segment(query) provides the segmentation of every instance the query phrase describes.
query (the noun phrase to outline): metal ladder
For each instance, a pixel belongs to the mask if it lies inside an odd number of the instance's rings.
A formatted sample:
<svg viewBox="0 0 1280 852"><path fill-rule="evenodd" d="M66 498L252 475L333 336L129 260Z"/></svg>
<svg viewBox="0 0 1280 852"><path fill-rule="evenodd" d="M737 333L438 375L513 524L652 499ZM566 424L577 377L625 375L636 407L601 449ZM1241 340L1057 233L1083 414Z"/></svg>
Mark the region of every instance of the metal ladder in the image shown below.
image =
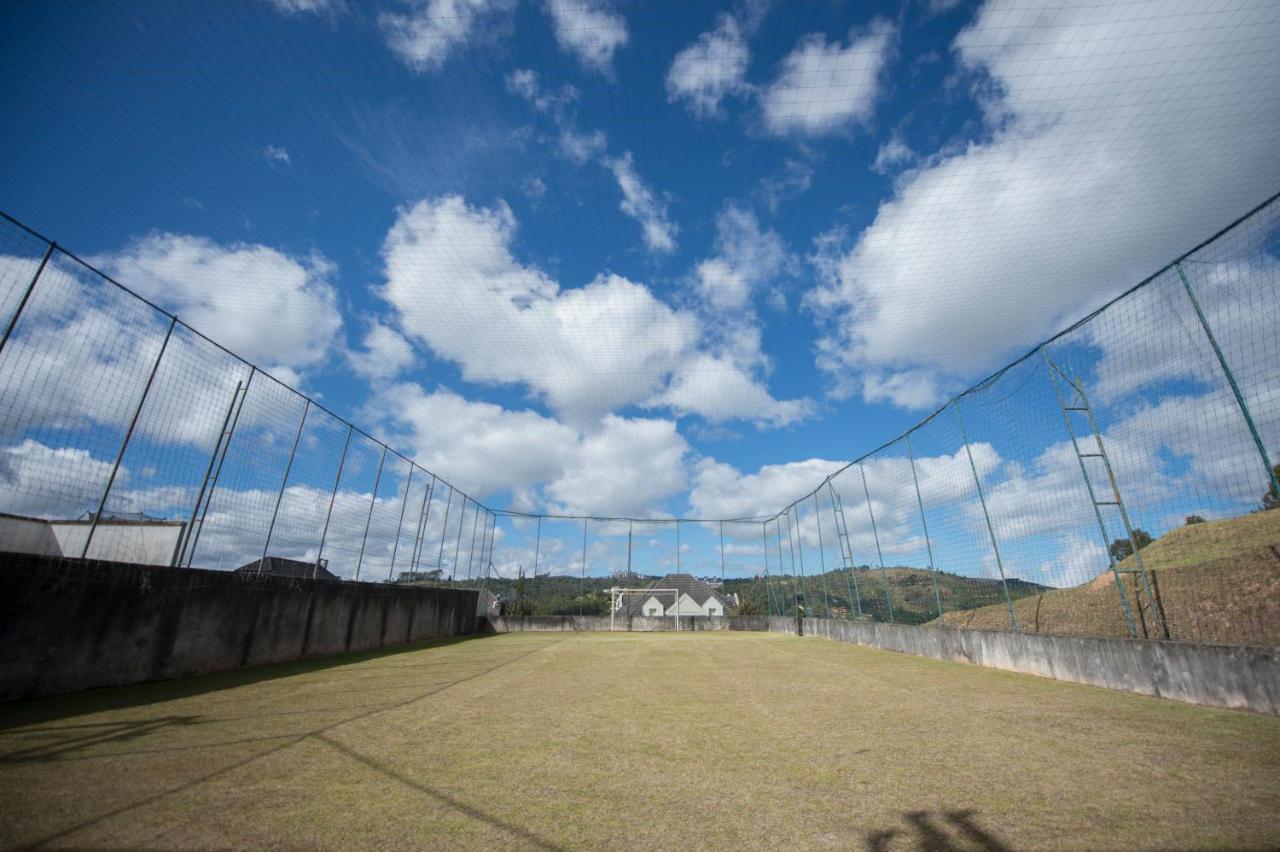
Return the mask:
<svg viewBox="0 0 1280 852"><path fill-rule="evenodd" d="M1159 624L1167 635L1167 628L1145 566L1113 469L1106 451L1096 419L1081 380L1067 375L1049 356L1047 350L1041 349L1055 393L1092 504L1104 547L1118 592L1131 637L1138 638L1138 629L1122 579L1121 574L1137 574L1148 599L1153 627ZM1135 567L1121 569L1111 550L1111 538L1103 515L1104 507L1117 511L1132 549ZM1113 500L1099 500L1089 470L1089 459L1101 460ZM1072 413L1086 414L1096 453L1082 450L1072 418ZM1059 380L1071 388L1071 397L1065 397ZM1144 638L1148 632L1146 621L1142 618L1141 625ZM1141 598L1135 595L1138 600L1141 615Z"/></svg>
<svg viewBox="0 0 1280 852"><path fill-rule="evenodd" d="M842 565L852 583L853 596L858 618L863 616L857 578L854 571L854 567L841 498L834 490L829 480L828 486L833 505L837 536L840 546Z"/></svg>

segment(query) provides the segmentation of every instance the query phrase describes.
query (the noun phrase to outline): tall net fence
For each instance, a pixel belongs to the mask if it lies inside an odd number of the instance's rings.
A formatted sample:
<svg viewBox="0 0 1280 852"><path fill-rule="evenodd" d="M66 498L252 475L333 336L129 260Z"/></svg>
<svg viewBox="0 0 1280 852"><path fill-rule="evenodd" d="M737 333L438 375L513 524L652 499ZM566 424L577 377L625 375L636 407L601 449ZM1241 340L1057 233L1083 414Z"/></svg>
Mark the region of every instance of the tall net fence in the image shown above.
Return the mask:
<svg viewBox="0 0 1280 852"><path fill-rule="evenodd" d="M482 583L524 614L608 614L611 587L639 588L678 573L699 579L726 611L1053 633L1248 643L1280 643L1280 518L1276 464L1280 457L1280 205L1273 201L942 407L906 433L855 460L772 517L728 518L579 518L493 510L12 220L0 224L0 513L0 549L167 565L250 570L279 565L302 575L369 581Z"/></svg>
<svg viewBox="0 0 1280 852"><path fill-rule="evenodd" d="M67 557L351 580L479 584L487 574L495 527L494 513L442 479L12 220L0 224L0 462L0 549Z"/></svg>

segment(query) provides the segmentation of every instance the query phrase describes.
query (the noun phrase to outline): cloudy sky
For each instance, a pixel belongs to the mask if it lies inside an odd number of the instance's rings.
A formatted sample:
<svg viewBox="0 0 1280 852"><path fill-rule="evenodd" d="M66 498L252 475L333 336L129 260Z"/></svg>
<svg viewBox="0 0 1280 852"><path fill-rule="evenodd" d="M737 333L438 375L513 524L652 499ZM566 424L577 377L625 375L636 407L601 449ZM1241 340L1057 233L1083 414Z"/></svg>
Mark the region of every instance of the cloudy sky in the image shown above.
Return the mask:
<svg viewBox="0 0 1280 852"><path fill-rule="evenodd" d="M815 2L636 3L623 0L271 0L211 3L6 4L0 16L4 79L0 208L44 232L224 345L352 420L488 506L574 514L727 517L773 514L831 472L914 424L958 391L1137 282L1280 189L1280 11L1256 0L1141 0L1120 4L939 0L891 3ZM1027 489L1053 490L1062 433L1036 440L989 426L974 456L995 495L1025 507ZM1085 366L1109 381L1114 399L1151 385L1160 354L1095 344ZM1048 561L1075 558L1081 534L1032 517L1024 521ZM1119 408L1104 419L1117 437L1147 435L1134 467L1154 466L1166 440ZM1192 406L1200 367L1187 367L1145 402L1156 407L1172 393ZM972 476L969 459L943 440L923 454L937 470ZM10 461L62 448L27 437ZM900 553L919 549L906 526L892 538ZM85 450L84 465L111 455Z"/></svg>

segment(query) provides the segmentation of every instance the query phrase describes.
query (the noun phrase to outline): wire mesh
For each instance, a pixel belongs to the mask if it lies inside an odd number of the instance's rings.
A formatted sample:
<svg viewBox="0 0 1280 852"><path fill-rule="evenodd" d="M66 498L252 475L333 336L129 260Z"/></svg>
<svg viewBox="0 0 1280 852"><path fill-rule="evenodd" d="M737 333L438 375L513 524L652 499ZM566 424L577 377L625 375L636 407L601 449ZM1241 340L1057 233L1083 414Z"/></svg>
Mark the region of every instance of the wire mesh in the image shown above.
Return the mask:
<svg viewBox="0 0 1280 852"><path fill-rule="evenodd" d="M1278 627L1267 590L1273 582L1280 444L1280 346L1277 342L1280 206L1273 202L958 397L900 437L854 461L774 516L745 518L593 518L498 513L12 221L0 226L0 438L5 488L0 494L0 548L202 568L253 569L281 559L317 576L376 582L488 584L502 598L525 596L534 614L598 614L607 610L609 585L653 583L672 573L692 574L746 604L745 611L959 627L1228 642L1275 642Z"/></svg>

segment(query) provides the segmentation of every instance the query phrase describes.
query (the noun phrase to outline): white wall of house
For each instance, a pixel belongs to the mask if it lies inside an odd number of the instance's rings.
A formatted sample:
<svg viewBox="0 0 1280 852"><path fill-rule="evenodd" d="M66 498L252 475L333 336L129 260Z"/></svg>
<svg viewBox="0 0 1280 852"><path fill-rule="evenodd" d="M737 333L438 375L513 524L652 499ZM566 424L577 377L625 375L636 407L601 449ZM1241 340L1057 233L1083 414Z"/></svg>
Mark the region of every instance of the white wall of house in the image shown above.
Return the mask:
<svg viewBox="0 0 1280 852"><path fill-rule="evenodd" d="M87 558L152 565L169 565L185 525L179 522L137 523L104 520L95 530ZM0 516L0 550L52 556L80 558L91 525L91 521L50 521L34 518Z"/></svg>
<svg viewBox="0 0 1280 852"><path fill-rule="evenodd" d="M656 596L650 596L644 602L640 611L646 616L663 616L668 614L663 604L658 600Z"/></svg>
<svg viewBox="0 0 1280 852"><path fill-rule="evenodd" d="M181 523L158 524L114 523L104 520L94 532L87 557L93 559L154 565L170 565L177 543L185 524ZM79 557L90 529L90 521L78 522L54 522L50 524L64 556Z"/></svg>
<svg viewBox="0 0 1280 852"><path fill-rule="evenodd" d="M698 605L688 594L682 594L677 602L676 609L679 615L686 616L711 615L724 615L724 607L718 596L709 597L704 605ZM673 614L671 611L665 614Z"/></svg>
<svg viewBox="0 0 1280 852"><path fill-rule="evenodd" d="M44 520L24 517L0 516L0 550L41 555L60 556L62 552L58 542L48 523Z"/></svg>

